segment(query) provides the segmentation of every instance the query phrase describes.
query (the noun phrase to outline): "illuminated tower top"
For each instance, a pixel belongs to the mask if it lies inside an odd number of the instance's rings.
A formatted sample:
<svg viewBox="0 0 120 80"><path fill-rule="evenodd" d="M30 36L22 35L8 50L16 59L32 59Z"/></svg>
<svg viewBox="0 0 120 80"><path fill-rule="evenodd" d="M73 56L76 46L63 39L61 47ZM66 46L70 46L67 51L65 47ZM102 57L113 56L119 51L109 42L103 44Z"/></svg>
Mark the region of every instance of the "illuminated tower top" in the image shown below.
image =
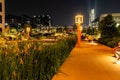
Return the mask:
<svg viewBox="0 0 120 80"><path fill-rule="evenodd" d="M89 0L89 26L92 26L92 22L96 17L96 6L97 0Z"/></svg>
<svg viewBox="0 0 120 80"><path fill-rule="evenodd" d="M89 26L92 26L92 22L95 18L95 9L91 9L90 13L89 14Z"/></svg>

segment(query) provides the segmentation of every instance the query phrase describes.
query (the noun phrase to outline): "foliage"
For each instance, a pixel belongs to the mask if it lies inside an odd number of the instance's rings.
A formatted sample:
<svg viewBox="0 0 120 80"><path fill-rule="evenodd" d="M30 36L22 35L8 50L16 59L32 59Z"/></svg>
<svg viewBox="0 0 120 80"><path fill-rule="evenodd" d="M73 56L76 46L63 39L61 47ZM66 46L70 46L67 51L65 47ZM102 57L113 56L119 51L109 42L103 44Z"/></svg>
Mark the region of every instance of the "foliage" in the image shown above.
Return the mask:
<svg viewBox="0 0 120 80"><path fill-rule="evenodd" d="M11 29L13 28L17 29L17 24L13 23L9 24L9 25Z"/></svg>
<svg viewBox="0 0 120 80"><path fill-rule="evenodd" d="M103 37L105 38L100 38L98 41L98 42L103 44L112 48L116 46L117 46L118 42L120 41L120 37L108 38Z"/></svg>
<svg viewBox="0 0 120 80"><path fill-rule="evenodd" d="M65 31L67 32L69 28L69 27L65 25L64 28Z"/></svg>
<svg viewBox="0 0 120 80"><path fill-rule="evenodd" d="M73 26L73 31L76 31L77 29L77 25L75 23Z"/></svg>
<svg viewBox="0 0 120 80"><path fill-rule="evenodd" d="M120 26L116 27L116 23L113 19L112 14L111 16L110 14L106 16L99 24L99 30L101 33L101 37L98 41L101 43L110 47L114 47L118 45L117 44L120 40L119 36L120 38L119 33L120 35L119 27Z"/></svg>
<svg viewBox="0 0 120 80"><path fill-rule="evenodd" d="M51 80L52 77L57 71L60 66L64 61L69 54L73 47L75 46L76 42L76 38L70 37L63 39L53 44L45 45L45 44L41 42L32 41L28 41L16 42L18 41L12 42L7 42L7 45L4 47L0 47L0 80Z"/></svg>
<svg viewBox="0 0 120 80"><path fill-rule="evenodd" d="M95 29L96 28L88 27L87 32L86 33L90 35L94 35Z"/></svg>
<svg viewBox="0 0 120 80"><path fill-rule="evenodd" d="M117 27L117 28L120 34L120 25L118 26Z"/></svg>
<svg viewBox="0 0 120 80"><path fill-rule="evenodd" d="M118 36L119 33L117 28L116 27L116 23L113 19L112 15L110 14L106 16L106 18L105 16L103 20L99 22L99 30L101 33L101 38L105 37L110 38L117 36Z"/></svg>

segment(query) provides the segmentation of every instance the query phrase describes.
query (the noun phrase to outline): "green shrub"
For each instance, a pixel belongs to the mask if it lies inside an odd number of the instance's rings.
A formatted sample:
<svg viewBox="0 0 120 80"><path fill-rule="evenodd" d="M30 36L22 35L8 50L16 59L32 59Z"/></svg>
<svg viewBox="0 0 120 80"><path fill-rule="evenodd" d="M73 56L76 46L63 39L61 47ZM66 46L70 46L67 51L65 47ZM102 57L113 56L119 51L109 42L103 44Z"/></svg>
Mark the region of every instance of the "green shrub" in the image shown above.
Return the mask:
<svg viewBox="0 0 120 80"><path fill-rule="evenodd" d="M101 38L97 41L102 44L103 44L112 48L116 46L117 46L117 45L120 40L120 38L119 37L116 37L112 38Z"/></svg>

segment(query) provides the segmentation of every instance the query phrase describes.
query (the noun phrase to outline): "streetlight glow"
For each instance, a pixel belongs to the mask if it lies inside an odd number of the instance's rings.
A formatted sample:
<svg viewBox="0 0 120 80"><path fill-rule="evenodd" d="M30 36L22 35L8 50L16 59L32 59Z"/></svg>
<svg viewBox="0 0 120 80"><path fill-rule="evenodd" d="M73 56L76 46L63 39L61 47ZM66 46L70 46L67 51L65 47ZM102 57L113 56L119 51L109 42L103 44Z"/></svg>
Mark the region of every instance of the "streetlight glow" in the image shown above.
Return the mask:
<svg viewBox="0 0 120 80"><path fill-rule="evenodd" d="M75 18L75 23L78 24L79 22L79 24L83 23L83 15L76 15Z"/></svg>

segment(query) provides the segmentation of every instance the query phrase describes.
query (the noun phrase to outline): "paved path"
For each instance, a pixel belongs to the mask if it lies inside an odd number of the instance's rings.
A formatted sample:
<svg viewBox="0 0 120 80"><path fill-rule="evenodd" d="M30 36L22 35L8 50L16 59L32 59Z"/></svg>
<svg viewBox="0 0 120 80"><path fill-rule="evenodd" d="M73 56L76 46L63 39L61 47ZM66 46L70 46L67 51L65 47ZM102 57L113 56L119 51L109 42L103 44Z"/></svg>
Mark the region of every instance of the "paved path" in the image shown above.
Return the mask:
<svg viewBox="0 0 120 80"><path fill-rule="evenodd" d="M81 45L81 47L75 47L71 52L69 56L65 61L63 64L60 68L58 72L59 73L56 73L52 79L53 80L120 80L120 64L117 64L113 63L117 60L113 57L112 50L112 49L103 45L99 44L96 45L90 44L86 42L82 42Z"/></svg>

